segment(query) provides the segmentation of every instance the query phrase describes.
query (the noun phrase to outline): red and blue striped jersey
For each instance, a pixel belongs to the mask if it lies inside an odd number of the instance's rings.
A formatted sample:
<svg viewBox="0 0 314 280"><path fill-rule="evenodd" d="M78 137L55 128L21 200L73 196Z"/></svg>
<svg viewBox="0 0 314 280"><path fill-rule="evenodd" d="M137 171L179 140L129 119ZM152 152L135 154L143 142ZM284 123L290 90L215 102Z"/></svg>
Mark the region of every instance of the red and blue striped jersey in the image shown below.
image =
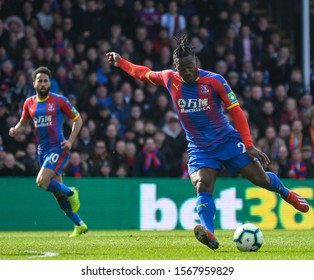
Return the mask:
<svg viewBox="0 0 314 280"><path fill-rule="evenodd" d="M75 121L80 115L66 97L50 92L47 98L43 100L38 99L37 95L32 96L26 99L23 106L22 118L27 120L32 119L34 123L35 133L38 146L38 154L41 154L51 150L57 147L61 147L61 142L66 139L63 134L63 124L65 116Z"/></svg>
<svg viewBox="0 0 314 280"><path fill-rule="evenodd" d="M237 98L224 78L220 75L216 73L199 69L199 75L195 82L190 84L184 82L177 71L167 70L157 72L151 71L146 73L146 77L151 83L166 87L170 94L176 111L186 134L187 139L189 143L189 147L196 147L209 146L221 140L229 134L235 132L234 128L230 125L223 111L225 107L228 110L239 105Z"/></svg>

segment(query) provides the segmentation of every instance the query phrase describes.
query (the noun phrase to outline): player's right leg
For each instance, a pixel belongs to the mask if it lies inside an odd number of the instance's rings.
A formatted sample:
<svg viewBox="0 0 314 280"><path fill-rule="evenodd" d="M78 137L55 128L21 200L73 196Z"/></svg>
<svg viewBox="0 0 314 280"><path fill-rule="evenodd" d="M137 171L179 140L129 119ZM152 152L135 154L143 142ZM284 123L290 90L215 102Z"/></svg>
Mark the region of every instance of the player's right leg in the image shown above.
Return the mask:
<svg viewBox="0 0 314 280"><path fill-rule="evenodd" d="M301 196L285 187L284 185L275 173L271 172L265 172L259 162L252 162L247 165L241 169L241 173L249 180L254 184L258 186L262 187L270 191L277 192L284 200L295 208L299 211L304 213L309 211L309 205L305 199Z"/></svg>

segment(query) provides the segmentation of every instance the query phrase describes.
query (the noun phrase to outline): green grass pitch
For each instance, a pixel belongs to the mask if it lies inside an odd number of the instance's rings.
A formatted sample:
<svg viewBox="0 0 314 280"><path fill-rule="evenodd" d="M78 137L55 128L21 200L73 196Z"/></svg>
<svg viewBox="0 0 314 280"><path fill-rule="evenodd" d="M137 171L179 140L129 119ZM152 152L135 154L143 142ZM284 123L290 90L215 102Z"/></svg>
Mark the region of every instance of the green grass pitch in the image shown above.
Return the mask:
<svg viewBox="0 0 314 280"><path fill-rule="evenodd" d="M186 230L162 231L91 231L78 238L71 239L66 236L70 233L65 231L7 232L0 232L0 260L57 260L314 260L314 239L313 230L263 230L265 243L258 252L242 252L238 251L233 243L233 231L229 230L217 230L215 233L221 245L219 249L215 251L210 250L196 240L192 231Z"/></svg>

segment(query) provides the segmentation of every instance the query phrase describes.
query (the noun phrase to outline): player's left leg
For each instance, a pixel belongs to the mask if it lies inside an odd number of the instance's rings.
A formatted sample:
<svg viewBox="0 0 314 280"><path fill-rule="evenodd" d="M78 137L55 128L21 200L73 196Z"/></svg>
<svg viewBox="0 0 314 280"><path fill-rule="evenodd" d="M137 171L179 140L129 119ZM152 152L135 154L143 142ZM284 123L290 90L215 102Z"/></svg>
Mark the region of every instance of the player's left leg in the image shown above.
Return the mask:
<svg viewBox="0 0 314 280"><path fill-rule="evenodd" d="M84 233L88 232L88 227L80 217L78 213L74 213L72 212L72 208L69 202L67 197L63 194L59 193L53 193L60 207L71 221L74 223L74 231L68 236L71 237L77 237Z"/></svg>
<svg viewBox="0 0 314 280"><path fill-rule="evenodd" d="M64 184L61 177L62 170L68 159L70 154L66 151L60 149L56 149L50 153L44 154L40 154L38 157L41 168L38 174L36 181L37 185L42 188L50 192L55 193L60 193L66 195L70 204L72 208L72 212L75 213L79 210L80 206L79 195L79 191L75 188L71 188Z"/></svg>
<svg viewBox="0 0 314 280"><path fill-rule="evenodd" d="M194 233L197 239L197 240L214 250L219 248L219 243L216 238L214 234L214 218L216 209L214 201L212 194L214 189L214 185L217 174L217 170L209 168L202 168L190 174L191 180L197 191L197 199L196 208L202 225L196 225L194 228Z"/></svg>
<svg viewBox="0 0 314 280"><path fill-rule="evenodd" d="M275 173L271 172L265 172L261 164L257 161L253 161L240 169L241 173L249 180L254 184L258 186L262 187L270 191L277 192L283 199L294 207L298 210L302 212L308 212L309 206L305 199L296 193L290 190L286 187L284 185Z"/></svg>

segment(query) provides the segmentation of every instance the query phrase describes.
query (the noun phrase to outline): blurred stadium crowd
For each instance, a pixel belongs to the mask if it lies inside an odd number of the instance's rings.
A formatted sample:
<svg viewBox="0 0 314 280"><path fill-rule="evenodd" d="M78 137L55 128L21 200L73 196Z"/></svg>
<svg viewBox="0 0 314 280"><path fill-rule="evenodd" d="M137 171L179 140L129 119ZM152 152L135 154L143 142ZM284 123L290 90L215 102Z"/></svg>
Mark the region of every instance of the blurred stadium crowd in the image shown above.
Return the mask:
<svg viewBox="0 0 314 280"><path fill-rule="evenodd" d="M284 45L280 31L270 28L269 18L256 15L250 1L230 0L174 1L82 0L45 0L39 1L1 0L0 7L0 176L36 176L39 170L32 126L14 139L8 137L9 128L18 122L24 100L35 93L32 85L31 72L39 66L48 66L53 73L51 91L65 95L81 113L84 123L78 138L73 146L70 159L64 171L66 176L83 177L90 176L113 177L169 177L188 178L185 135L173 109L168 93L162 88L136 81L118 69L110 67L104 55L109 51L115 51L135 63L145 65L155 70L172 68L172 52L175 46L173 37L186 33L199 59L200 68L216 72L224 76L237 96L241 105L247 116L255 145L268 154L273 162L265 168L275 172L282 178L295 178L302 179L314 177L314 115L313 92L306 92L301 71L291 54L289 46ZM69 133L72 125L67 121L65 125L65 136ZM222 171L221 176L229 177L228 172Z"/></svg>

